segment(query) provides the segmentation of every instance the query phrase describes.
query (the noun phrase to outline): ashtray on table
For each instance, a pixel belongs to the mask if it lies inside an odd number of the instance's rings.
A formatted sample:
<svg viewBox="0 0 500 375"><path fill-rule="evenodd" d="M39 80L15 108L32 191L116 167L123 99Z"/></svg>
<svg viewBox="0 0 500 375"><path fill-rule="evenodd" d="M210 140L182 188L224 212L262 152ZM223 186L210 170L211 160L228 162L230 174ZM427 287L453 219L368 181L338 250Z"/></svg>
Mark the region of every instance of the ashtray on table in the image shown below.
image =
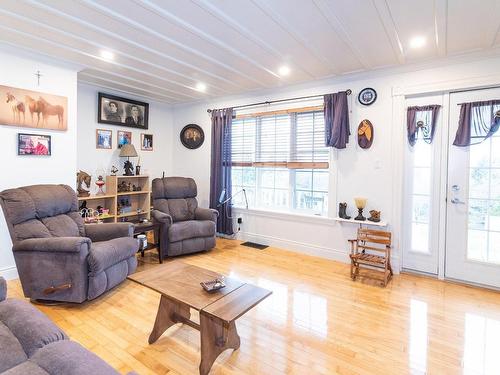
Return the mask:
<svg viewBox="0 0 500 375"><path fill-rule="evenodd" d="M199 283L203 288L206 291L210 293L211 292L213 292L225 287L225 284L223 280L224 279L217 279Z"/></svg>

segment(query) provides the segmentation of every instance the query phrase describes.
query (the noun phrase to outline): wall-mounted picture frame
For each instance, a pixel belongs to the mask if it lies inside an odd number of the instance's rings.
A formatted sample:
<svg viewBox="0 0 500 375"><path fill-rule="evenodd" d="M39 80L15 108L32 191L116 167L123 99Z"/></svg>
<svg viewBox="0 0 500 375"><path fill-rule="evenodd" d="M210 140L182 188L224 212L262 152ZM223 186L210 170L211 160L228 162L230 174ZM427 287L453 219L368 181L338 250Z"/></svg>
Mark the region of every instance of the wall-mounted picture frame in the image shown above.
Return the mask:
<svg viewBox="0 0 500 375"><path fill-rule="evenodd" d="M149 134L141 133L141 150L144 151L153 151L153 134Z"/></svg>
<svg viewBox="0 0 500 375"><path fill-rule="evenodd" d="M117 134L117 144L118 148L121 148L123 145L132 143L132 132L126 131L118 131Z"/></svg>
<svg viewBox="0 0 500 375"><path fill-rule="evenodd" d="M149 113L149 103L142 102L112 95L103 93L98 93L98 123L123 126L144 129L148 129Z"/></svg>
<svg viewBox="0 0 500 375"><path fill-rule="evenodd" d="M68 101L67 97L7 86L0 85L0 125L16 126L20 127L66 131L68 126L67 118L68 108Z"/></svg>
<svg viewBox="0 0 500 375"><path fill-rule="evenodd" d="M199 125L195 124L188 124L181 130L180 137L181 142L186 148L191 149L196 149L200 147L204 142L204 131Z"/></svg>
<svg viewBox="0 0 500 375"><path fill-rule="evenodd" d="M18 155L23 156L27 155L38 156L51 156L51 136L49 135L34 134L18 133Z"/></svg>
<svg viewBox="0 0 500 375"><path fill-rule="evenodd" d="M112 149L112 130L102 129L96 129L96 149Z"/></svg>

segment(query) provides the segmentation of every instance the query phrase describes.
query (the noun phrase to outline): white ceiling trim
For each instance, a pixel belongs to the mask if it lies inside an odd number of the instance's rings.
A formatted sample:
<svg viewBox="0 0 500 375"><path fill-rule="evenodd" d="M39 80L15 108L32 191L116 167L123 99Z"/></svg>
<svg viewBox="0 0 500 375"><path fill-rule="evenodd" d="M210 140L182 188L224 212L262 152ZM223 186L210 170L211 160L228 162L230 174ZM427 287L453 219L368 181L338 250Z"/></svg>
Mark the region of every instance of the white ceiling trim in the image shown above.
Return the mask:
<svg viewBox="0 0 500 375"><path fill-rule="evenodd" d="M372 65L366 60L361 51L356 45L356 44L349 35L347 30L342 23L335 14L331 7L332 3L325 0L313 0L314 3L333 30L340 38L349 48L357 60L364 69L371 69Z"/></svg>
<svg viewBox="0 0 500 375"><path fill-rule="evenodd" d="M324 57L320 51L319 51L309 43L299 34L294 31L294 29L290 23L284 19L281 15L275 12L266 2L266 0L250 0L255 4L286 32L306 49L310 51L314 56L324 64L329 67L333 67L333 71L331 75L340 73L339 72L338 68L335 68L335 62L330 61Z"/></svg>
<svg viewBox="0 0 500 375"><path fill-rule="evenodd" d="M445 57L447 54L447 34L448 6L448 0L434 0L434 11L435 33L435 41L438 51L438 57Z"/></svg>
<svg viewBox="0 0 500 375"><path fill-rule="evenodd" d="M285 61L285 57L276 49L262 39L257 36L252 32L235 21L228 15L219 8L215 6L208 0L190 0L201 8L208 12L213 16L224 22L244 37L252 41L276 57L281 61ZM311 78L315 78L313 74L299 62L295 61L294 66L298 67L301 71Z"/></svg>
<svg viewBox="0 0 500 375"><path fill-rule="evenodd" d="M116 84L129 88L134 90L130 92L138 92L140 91L144 93L148 93L148 95L153 95L163 98L163 100L167 99L170 101L177 101L179 100L168 95L162 94L155 91L152 91L142 87L133 85L119 81L114 80L104 77L96 75L88 71L83 71L78 73L80 77L95 79L96 80L106 82L111 85Z"/></svg>
<svg viewBox="0 0 500 375"><path fill-rule="evenodd" d="M389 41L390 42L396 58L400 64L404 64L406 59L404 54L402 45L394 20L392 16L386 0L372 0L383 26Z"/></svg>
<svg viewBox="0 0 500 375"><path fill-rule="evenodd" d="M63 35L69 38L75 39L87 44L91 45L100 50L107 49L107 47L100 44L71 33L62 30L21 15L4 10L0 8L0 13L16 18L25 22L33 24L51 31L55 33ZM139 62L143 64L151 66L163 71L180 76L189 80L195 84L196 80L154 63L149 62L149 61L137 58L129 54L122 53L121 51L114 51L114 53ZM195 90L194 86L190 86L174 80L166 78L162 78L173 84L191 90ZM192 96L180 93L174 90L164 88L164 90L183 95L187 97L196 98L196 96ZM229 91L210 84L210 86L221 92L229 93ZM88 55L96 58L102 60L99 56L95 56L90 53ZM131 67L127 64L119 64L124 67ZM110 61L109 63L117 64L118 63ZM56 44L62 47L65 47L60 44ZM156 75L154 76L160 78L160 77Z"/></svg>
<svg viewBox="0 0 500 375"><path fill-rule="evenodd" d="M224 68L225 69L257 83L262 86L269 87L269 84L258 80L253 77L242 72L218 60L184 44L180 43L173 39L168 37L129 18L116 14L110 9L102 5L90 0L80 0L85 4L104 15L114 18L119 21L127 24L136 29L140 30L163 40L199 57L211 62Z"/></svg>
<svg viewBox="0 0 500 375"><path fill-rule="evenodd" d="M141 6L155 13L161 17L175 23L183 28L214 44L220 47L230 53L248 62L256 67L277 78L281 77L272 70L262 65L253 59L249 57L240 51L230 46L218 39L206 33L200 29L174 15L162 8L154 4L147 0L141 0L139 1L135 0Z"/></svg>
<svg viewBox="0 0 500 375"><path fill-rule="evenodd" d="M30 0L30 5L31 4L59 16L65 17L86 27L91 28L99 33L103 33L111 37L133 46L136 48L147 51L156 55L174 62L180 65L182 65L218 80L224 81L226 83L241 88L241 85L239 85L232 80L217 75L186 62L148 47L127 38L125 38L115 33L109 31L96 25L83 20L61 11L45 4L40 3L34 0ZM192 79L184 74L176 72L176 74ZM257 81L256 83L261 83Z"/></svg>

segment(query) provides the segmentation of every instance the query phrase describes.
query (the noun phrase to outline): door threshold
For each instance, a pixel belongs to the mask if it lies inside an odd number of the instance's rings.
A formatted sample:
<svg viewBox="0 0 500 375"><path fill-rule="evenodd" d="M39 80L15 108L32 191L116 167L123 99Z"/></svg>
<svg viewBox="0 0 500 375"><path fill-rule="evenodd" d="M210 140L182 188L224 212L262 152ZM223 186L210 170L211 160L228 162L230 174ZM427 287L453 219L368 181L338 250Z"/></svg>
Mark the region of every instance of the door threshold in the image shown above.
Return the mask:
<svg viewBox="0 0 500 375"><path fill-rule="evenodd" d="M403 268L401 271L401 273L413 274L414 275L424 276L426 277L438 279L438 275L422 271L415 270L411 269Z"/></svg>
<svg viewBox="0 0 500 375"><path fill-rule="evenodd" d="M475 288L481 289L485 289L493 291L500 292L500 287L497 287L485 284L471 282L453 278L445 277L444 280L451 283L456 284L458 284Z"/></svg>

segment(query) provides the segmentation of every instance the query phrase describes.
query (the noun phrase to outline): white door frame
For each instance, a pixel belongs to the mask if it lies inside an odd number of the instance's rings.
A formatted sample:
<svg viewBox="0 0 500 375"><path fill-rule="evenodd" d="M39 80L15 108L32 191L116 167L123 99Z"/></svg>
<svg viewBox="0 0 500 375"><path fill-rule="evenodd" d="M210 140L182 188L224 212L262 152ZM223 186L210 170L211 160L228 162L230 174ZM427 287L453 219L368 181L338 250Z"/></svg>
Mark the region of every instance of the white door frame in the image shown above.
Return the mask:
<svg viewBox="0 0 500 375"><path fill-rule="evenodd" d="M394 181L392 195L395 203L391 214L394 219L393 228L393 238L394 256L398 261L398 273L402 267L402 247L404 242L402 237L404 225L403 217L404 197L404 168L405 142L407 142L405 122L406 110L405 103L407 97L423 94L444 94L442 112L444 126L441 145L441 178L447 175L448 164L449 112L449 96L450 92L475 90L496 87L500 87L500 75L496 74L448 81L407 86L396 86L392 88L393 107L392 120L393 124L391 135L393 168L392 175ZM441 183L439 211L439 237L438 260L438 279L445 279L444 267L445 263L446 227L446 205L447 183Z"/></svg>

